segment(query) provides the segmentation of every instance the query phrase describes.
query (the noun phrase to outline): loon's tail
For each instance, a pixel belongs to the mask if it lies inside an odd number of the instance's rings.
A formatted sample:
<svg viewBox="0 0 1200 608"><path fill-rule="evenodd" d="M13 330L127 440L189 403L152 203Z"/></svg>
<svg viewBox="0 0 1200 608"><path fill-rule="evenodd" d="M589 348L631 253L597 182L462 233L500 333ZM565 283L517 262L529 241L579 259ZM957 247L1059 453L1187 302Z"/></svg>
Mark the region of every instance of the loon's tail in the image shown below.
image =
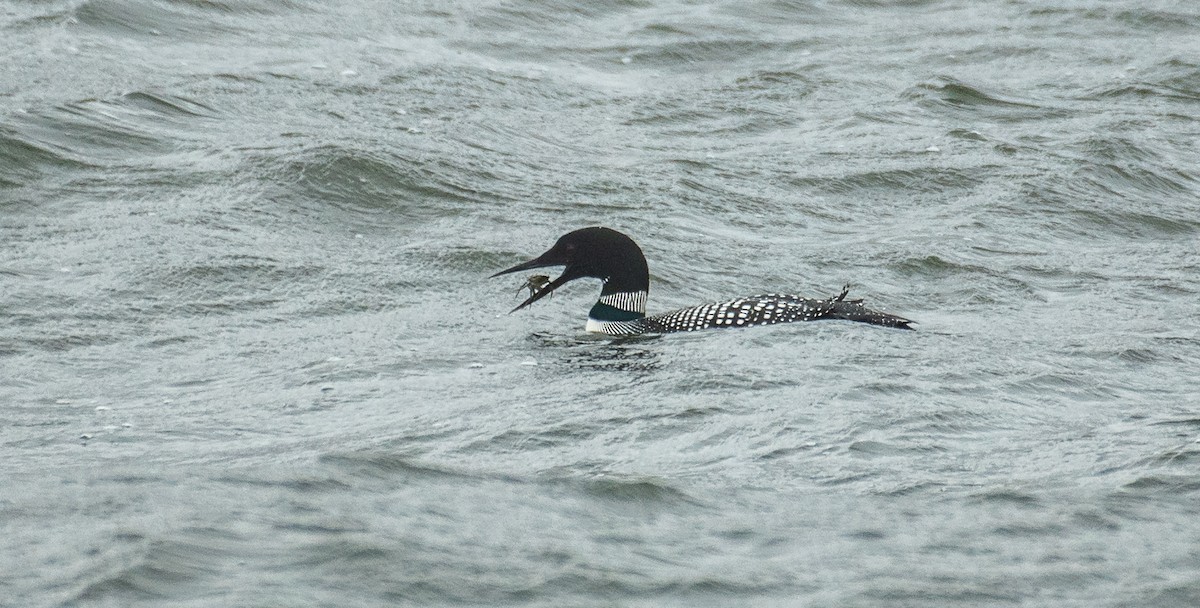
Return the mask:
<svg viewBox="0 0 1200 608"><path fill-rule="evenodd" d="M869 309L863 303L863 299L845 300L850 286L846 285L840 294L827 300L830 306L827 313L821 318L848 320L887 327L911 330L916 330L909 325L915 322L898 316Z"/></svg>

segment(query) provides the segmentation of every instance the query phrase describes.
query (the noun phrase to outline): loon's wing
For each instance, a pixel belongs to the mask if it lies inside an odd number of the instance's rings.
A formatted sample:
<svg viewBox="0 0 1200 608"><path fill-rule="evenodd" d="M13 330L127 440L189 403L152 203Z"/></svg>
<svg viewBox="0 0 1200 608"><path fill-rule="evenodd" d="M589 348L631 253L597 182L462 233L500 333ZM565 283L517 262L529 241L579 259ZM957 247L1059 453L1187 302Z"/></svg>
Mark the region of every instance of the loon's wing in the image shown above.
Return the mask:
<svg viewBox="0 0 1200 608"><path fill-rule="evenodd" d="M870 309L863 305L862 300L836 302L828 313L822 318L829 319L839 319L860 322L894 328L914 330L910 325L913 321L894 315Z"/></svg>
<svg viewBox="0 0 1200 608"><path fill-rule="evenodd" d="M832 305L822 318L854 321L894 328L914 330L910 325L913 321L894 315L867 308L863 299L846 300L850 285L845 285L839 294L827 300Z"/></svg>

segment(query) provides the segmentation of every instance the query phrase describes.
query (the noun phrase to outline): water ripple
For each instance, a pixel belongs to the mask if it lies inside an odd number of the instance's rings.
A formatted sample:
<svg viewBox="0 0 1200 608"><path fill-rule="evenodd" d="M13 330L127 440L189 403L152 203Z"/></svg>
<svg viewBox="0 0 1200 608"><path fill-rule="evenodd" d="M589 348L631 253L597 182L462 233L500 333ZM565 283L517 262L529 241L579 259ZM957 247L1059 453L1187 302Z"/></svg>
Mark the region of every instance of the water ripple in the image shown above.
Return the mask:
<svg viewBox="0 0 1200 608"><path fill-rule="evenodd" d="M204 104L181 96L136 91L111 99L88 99L43 110L32 110L16 117L15 127L27 143L25 149L33 151L33 160L40 160L49 151L69 163L86 166L93 164L127 165L139 157L164 155L178 150L182 140L198 138L205 122L215 117L215 111Z"/></svg>

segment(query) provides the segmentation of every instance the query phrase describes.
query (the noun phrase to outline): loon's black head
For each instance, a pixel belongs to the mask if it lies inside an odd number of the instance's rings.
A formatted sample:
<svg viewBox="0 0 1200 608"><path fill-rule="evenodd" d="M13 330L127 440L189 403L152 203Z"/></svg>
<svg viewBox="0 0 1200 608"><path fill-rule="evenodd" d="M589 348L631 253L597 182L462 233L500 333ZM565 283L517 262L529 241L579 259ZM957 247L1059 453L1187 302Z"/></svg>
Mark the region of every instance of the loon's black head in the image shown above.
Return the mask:
<svg viewBox="0 0 1200 608"><path fill-rule="evenodd" d="M536 258L497 273L491 277L527 270L553 266L565 266L562 274L516 307L515 311L530 305L569 281L580 278L588 277L601 279L604 283L602 295L623 292L648 291L649 275L646 260L640 248L630 237L611 229L600 227L590 227L571 232L561 236L552 248Z"/></svg>

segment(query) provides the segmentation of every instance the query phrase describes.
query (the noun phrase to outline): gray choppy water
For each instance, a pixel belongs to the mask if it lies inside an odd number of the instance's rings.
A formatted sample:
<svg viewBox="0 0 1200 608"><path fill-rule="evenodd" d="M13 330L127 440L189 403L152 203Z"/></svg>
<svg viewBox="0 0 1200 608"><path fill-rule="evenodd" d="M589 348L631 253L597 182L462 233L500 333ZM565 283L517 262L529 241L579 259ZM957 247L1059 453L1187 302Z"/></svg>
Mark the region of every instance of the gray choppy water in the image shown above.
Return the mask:
<svg viewBox="0 0 1200 608"><path fill-rule="evenodd" d="M15 606L521 605L1194 606L1200 603L1200 320L1200 152L1200 10L1187 2L558 2L402 3L384 2L78 0L4 4L0 22L0 604ZM771 290L826 296L848 281L873 304L921 321L918 333L823 322L614 342L580 333L597 285L578 282L524 313L507 316L519 280L483 277L541 252L563 231L598 223L633 234L651 259L651 311Z"/></svg>

